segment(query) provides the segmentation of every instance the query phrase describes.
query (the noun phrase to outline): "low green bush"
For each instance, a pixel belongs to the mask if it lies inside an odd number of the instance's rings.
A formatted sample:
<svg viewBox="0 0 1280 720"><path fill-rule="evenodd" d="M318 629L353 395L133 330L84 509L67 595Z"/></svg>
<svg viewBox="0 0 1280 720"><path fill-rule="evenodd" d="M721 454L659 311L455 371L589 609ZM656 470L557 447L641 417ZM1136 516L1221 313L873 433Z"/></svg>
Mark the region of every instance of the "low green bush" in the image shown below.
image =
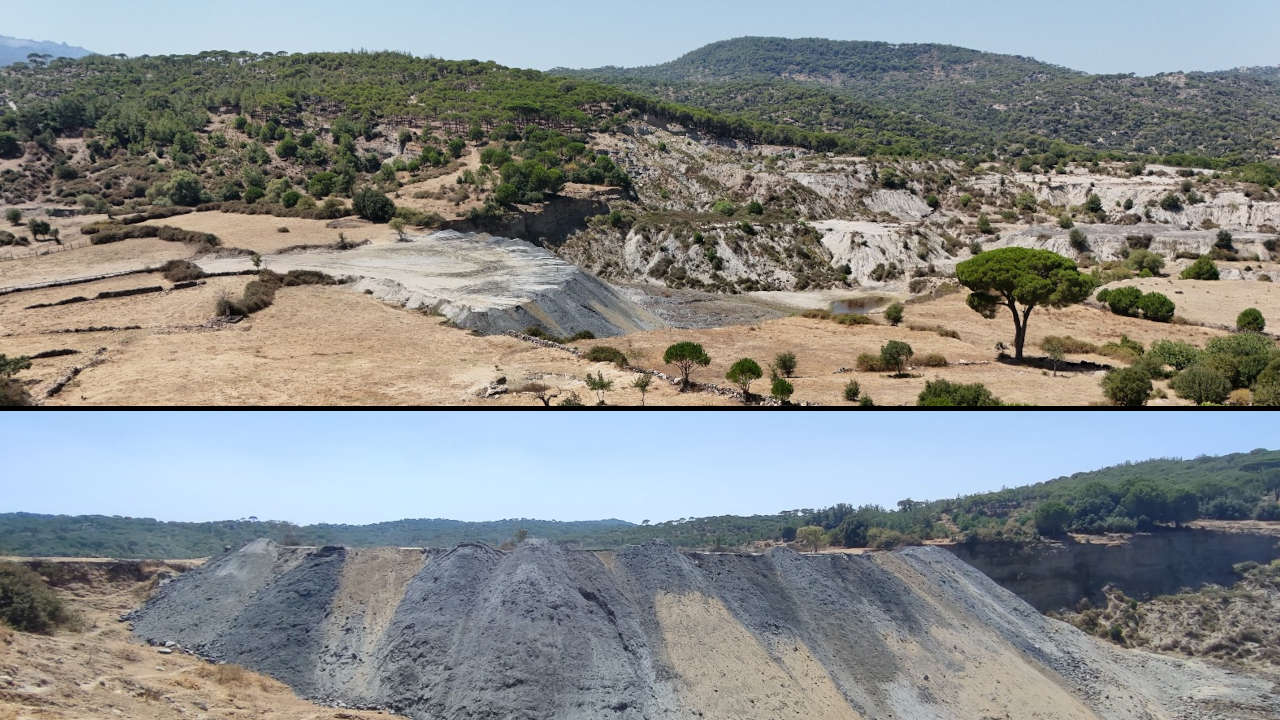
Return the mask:
<svg viewBox="0 0 1280 720"><path fill-rule="evenodd" d="M615 348L608 346L594 346L582 357L591 362L602 362L611 363L620 368L625 368L628 364L625 354Z"/></svg>
<svg viewBox="0 0 1280 720"><path fill-rule="evenodd" d="M47 634L71 621L71 616L56 594L39 574L22 565L6 562L0 564L0 620L11 627L24 632Z"/></svg>

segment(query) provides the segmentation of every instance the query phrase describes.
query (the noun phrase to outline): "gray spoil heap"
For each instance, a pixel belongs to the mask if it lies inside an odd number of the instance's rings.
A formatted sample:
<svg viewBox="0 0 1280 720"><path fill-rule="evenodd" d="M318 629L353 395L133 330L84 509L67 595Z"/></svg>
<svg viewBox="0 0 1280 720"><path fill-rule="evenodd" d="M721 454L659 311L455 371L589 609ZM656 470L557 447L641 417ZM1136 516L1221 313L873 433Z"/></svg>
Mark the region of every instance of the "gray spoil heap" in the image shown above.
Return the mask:
<svg viewBox="0 0 1280 720"><path fill-rule="evenodd" d="M509 552L469 543L447 551L398 549L286 548L260 540L165 584L131 619L138 636L156 643L171 642L216 661L237 663L274 676L313 700L337 705L391 709L415 718L635 719L920 718L1275 718L1280 710L1272 682L1193 662L1116 648L1046 617L946 551L928 547L868 555L802 555L780 548L760 555L684 553L657 542L613 552L584 552L534 539Z"/></svg>
<svg viewBox="0 0 1280 720"><path fill-rule="evenodd" d="M489 334L520 332L536 326L562 338L587 330L599 338L664 327L665 323L621 294L617 289L548 251L525 241L486 235L442 231L423 236L410 236L407 242L372 244L349 250L309 250L263 257L263 268L283 273L295 270L317 271L354 281L354 290L368 293L388 303L442 315L457 326ZM206 273L251 270L250 258L208 256L195 261Z"/></svg>

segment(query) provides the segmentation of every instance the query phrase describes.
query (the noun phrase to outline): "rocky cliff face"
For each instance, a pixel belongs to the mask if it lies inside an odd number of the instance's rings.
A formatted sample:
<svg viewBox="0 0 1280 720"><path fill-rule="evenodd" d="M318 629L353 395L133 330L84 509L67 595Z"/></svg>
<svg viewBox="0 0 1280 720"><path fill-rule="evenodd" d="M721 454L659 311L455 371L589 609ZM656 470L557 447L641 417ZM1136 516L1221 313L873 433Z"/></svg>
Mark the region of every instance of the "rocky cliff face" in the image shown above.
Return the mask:
<svg viewBox="0 0 1280 720"><path fill-rule="evenodd" d="M283 680L308 697L332 703L395 709L416 718L649 719L903 718L1141 718L1274 717L1280 708L1270 682L1158 656L1119 650L1045 616L947 552L933 547L870 555L800 555L781 548L762 555L683 553L658 542L611 552L579 552L542 541L527 541L510 553L471 543L448 550L289 549L260 541L175 579L131 617L137 635L156 642L172 641L215 660L244 664Z"/></svg>
<svg viewBox="0 0 1280 720"><path fill-rule="evenodd" d="M1132 597L1144 598L1208 584L1232 585L1238 578L1231 566L1246 561L1266 563L1280 555L1276 536L1203 530L1188 530L1136 535L1107 542L1047 542L1031 545L996 543L976 543L950 546L946 549L1043 612L1073 607L1084 597L1093 602L1105 602L1103 588L1113 584Z"/></svg>

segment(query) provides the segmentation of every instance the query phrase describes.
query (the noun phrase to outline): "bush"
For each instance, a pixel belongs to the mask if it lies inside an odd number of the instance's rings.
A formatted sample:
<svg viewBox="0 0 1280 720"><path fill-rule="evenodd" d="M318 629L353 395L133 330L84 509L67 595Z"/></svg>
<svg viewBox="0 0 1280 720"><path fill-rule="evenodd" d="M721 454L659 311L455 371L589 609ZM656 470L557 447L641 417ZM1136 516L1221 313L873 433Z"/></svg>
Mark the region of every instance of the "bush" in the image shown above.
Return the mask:
<svg viewBox="0 0 1280 720"><path fill-rule="evenodd" d="M41 576L25 566L7 562L0 564L0 620L17 630L35 633L50 633L56 628L69 622L70 616L58 597Z"/></svg>
<svg viewBox="0 0 1280 720"><path fill-rule="evenodd" d="M1191 265L1182 272L1180 277L1185 280L1195 280L1214 281L1219 280L1220 274L1218 269L1209 256L1201 256Z"/></svg>
<svg viewBox="0 0 1280 720"><path fill-rule="evenodd" d="M934 368L946 367L950 364L944 355L937 353L930 353L921 356L915 359L915 364L921 367Z"/></svg>
<svg viewBox="0 0 1280 720"><path fill-rule="evenodd" d="M1269 364L1259 375L1255 383L1253 401L1255 405L1270 407L1280 406L1280 358Z"/></svg>
<svg viewBox="0 0 1280 720"><path fill-rule="evenodd" d="M1150 353L1163 364L1180 371L1196 363L1202 357L1202 351L1193 345L1184 342L1164 340L1159 340L1152 344Z"/></svg>
<svg viewBox="0 0 1280 720"><path fill-rule="evenodd" d="M857 402L861 394L861 389L859 383L851 379L846 385L843 392L844 399L848 402Z"/></svg>
<svg viewBox="0 0 1280 720"><path fill-rule="evenodd" d="M360 217L376 223L388 223L395 215L396 207L390 199L373 188L366 187L359 190L353 197L353 209Z"/></svg>
<svg viewBox="0 0 1280 720"><path fill-rule="evenodd" d="M773 380L771 391L771 396L785 404L789 401L794 392L794 386L784 378L779 377Z"/></svg>
<svg viewBox="0 0 1280 720"><path fill-rule="evenodd" d="M1125 266L1134 272L1141 273L1145 271L1153 275L1159 275L1163 270L1165 262L1162 256L1145 249L1136 249L1131 251L1125 261Z"/></svg>
<svg viewBox="0 0 1280 720"><path fill-rule="evenodd" d="M882 360L881 356L868 353L863 353L858 356L855 365L859 372L882 372L888 369Z"/></svg>
<svg viewBox="0 0 1280 720"><path fill-rule="evenodd" d="M1040 344L1041 348L1047 350L1051 347L1055 347L1061 350L1065 354L1069 355L1074 354L1089 354L1096 353L1099 349L1095 344L1069 336L1046 336Z"/></svg>
<svg viewBox="0 0 1280 720"><path fill-rule="evenodd" d="M903 303L892 303L885 311L885 318L891 325L896 327L903 321L905 309Z"/></svg>
<svg viewBox="0 0 1280 720"><path fill-rule="evenodd" d="M1181 398L1189 400L1199 405L1224 403L1232 389L1232 384L1222 373L1206 364L1200 363L1190 367L1180 373L1170 382L1170 386Z"/></svg>
<svg viewBox="0 0 1280 720"><path fill-rule="evenodd" d="M914 351L909 344L899 341L890 341L881 348L880 355L882 365L901 374L905 371L907 364L914 355Z"/></svg>
<svg viewBox="0 0 1280 720"><path fill-rule="evenodd" d="M997 398L982 384L958 384L943 380L928 382L918 398L917 405L924 407L997 407L1002 405L1001 401Z"/></svg>
<svg viewBox="0 0 1280 720"><path fill-rule="evenodd" d="M751 201L747 207L747 212L752 215L761 216L764 212L764 208L762 204L756 201Z"/></svg>
<svg viewBox="0 0 1280 720"><path fill-rule="evenodd" d="M775 358L774 365L775 370L784 378L789 378L794 377L797 367L797 360L796 355L792 352L779 353Z"/></svg>
<svg viewBox="0 0 1280 720"><path fill-rule="evenodd" d="M1136 306L1142 312L1145 319L1157 322L1169 322L1173 319L1176 308L1175 304L1165 295L1153 292L1143 295Z"/></svg>
<svg viewBox="0 0 1280 720"><path fill-rule="evenodd" d="M1121 287L1110 292L1106 301L1110 309L1114 314L1126 316L1134 315L1139 302L1143 296L1141 290L1135 287Z"/></svg>
<svg viewBox="0 0 1280 720"><path fill-rule="evenodd" d="M1084 253L1090 250L1087 236L1083 231L1078 228L1073 228L1069 234L1069 241L1072 249L1079 253Z"/></svg>
<svg viewBox="0 0 1280 720"><path fill-rule="evenodd" d="M1160 200L1160 207L1165 210L1171 212L1180 212L1183 208L1182 199L1176 194L1170 193Z"/></svg>
<svg viewBox="0 0 1280 720"><path fill-rule="evenodd" d="M1065 534L1067 524L1072 518L1072 512L1066 505L1058 501L1051 500L1040 503L1036 508L1033 515L1034 522L1038 533L1046 537L1059 537Z"/></svg>
<svg viewBox="0 0 1280 720"><path fill-rule="evenodd" d="M1097 293L1096 297L1097 301L1103 303L1107 303L1110 297L1112 290L1107 288L1104 288Z"/></svg>
<svg viewBox="0 0 1280 720"><path fill-rule="evenodd" d="M1104 393L1112 403L1119 406L1128 407L1140 407L1145 406L1154 390L1149 373L1142 368L1130 367L1111 371L1102 379L1102 386Z"/></svg>
<svg viewBox="0 0 1280 720"><path fill-rule="evenodd" d="M166 263L160 270L163 276L166 279L172 282L187 282L200 279L205 277L205 273L196 265L186 260L173 260Z"/></svg>
<svg viewBox="0 0 1280 720"><path fill-rule="evenodd" d="M1237 329L1241 331L1248 331L1260 333L1264 331L1266 326L1265 320L1260 311L1255 308L1250 308L1245 310L1238 316L1236 324Z"/></svg>
<svg viewBox="0 0 1280 720"><path fill-rule="evenodd" d="M731 202L727 200L722 200L714 203L712 210L715 212L725 216L730 217L737 213L737 207Z"/></svg>
<svg viewBox="0 0 1280 720"><path fill-rule="evenodd" d="M628 364L626 356L620 351L615 348L607 346L593 346L583 357L590 362L601 362L612 363L621 368L625 368Z"/></svg>
<svg viewBox="0 0 1280 720"><path fill-rule="evenodd" d="M1252 386L1267 366L1280 355L1280 351L1270 339L1260 333L1243 332L1211 339L1205 349L1205 362L1224 374L1235 388Z"/></svg>

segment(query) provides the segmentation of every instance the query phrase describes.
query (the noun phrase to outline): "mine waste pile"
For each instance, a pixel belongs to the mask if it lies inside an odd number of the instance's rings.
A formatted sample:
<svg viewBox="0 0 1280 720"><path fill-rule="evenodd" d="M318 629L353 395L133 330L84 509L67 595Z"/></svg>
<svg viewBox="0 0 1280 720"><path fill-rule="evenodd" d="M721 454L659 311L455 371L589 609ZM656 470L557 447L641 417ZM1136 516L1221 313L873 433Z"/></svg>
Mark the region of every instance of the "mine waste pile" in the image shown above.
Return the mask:
<svg viewBox="0 0 1280 720"><path fill-rule="evenodd" d="M891 553L802 555L780 548L761 554L690 553L656 542L612 552L587 552L531 539L510 552L468 543L449 550L289 548L262 539L172 580L128 618L141 639L173 644L214 661L240 664L278 678L309 699L336 706L390 709L414 718L661 719L951 719L1111 718L1130 720L1280 717L1280 697L1272 680L1235 673L1206 664L1116 648L1040 613L943 549L913 548Z"/></svg>

